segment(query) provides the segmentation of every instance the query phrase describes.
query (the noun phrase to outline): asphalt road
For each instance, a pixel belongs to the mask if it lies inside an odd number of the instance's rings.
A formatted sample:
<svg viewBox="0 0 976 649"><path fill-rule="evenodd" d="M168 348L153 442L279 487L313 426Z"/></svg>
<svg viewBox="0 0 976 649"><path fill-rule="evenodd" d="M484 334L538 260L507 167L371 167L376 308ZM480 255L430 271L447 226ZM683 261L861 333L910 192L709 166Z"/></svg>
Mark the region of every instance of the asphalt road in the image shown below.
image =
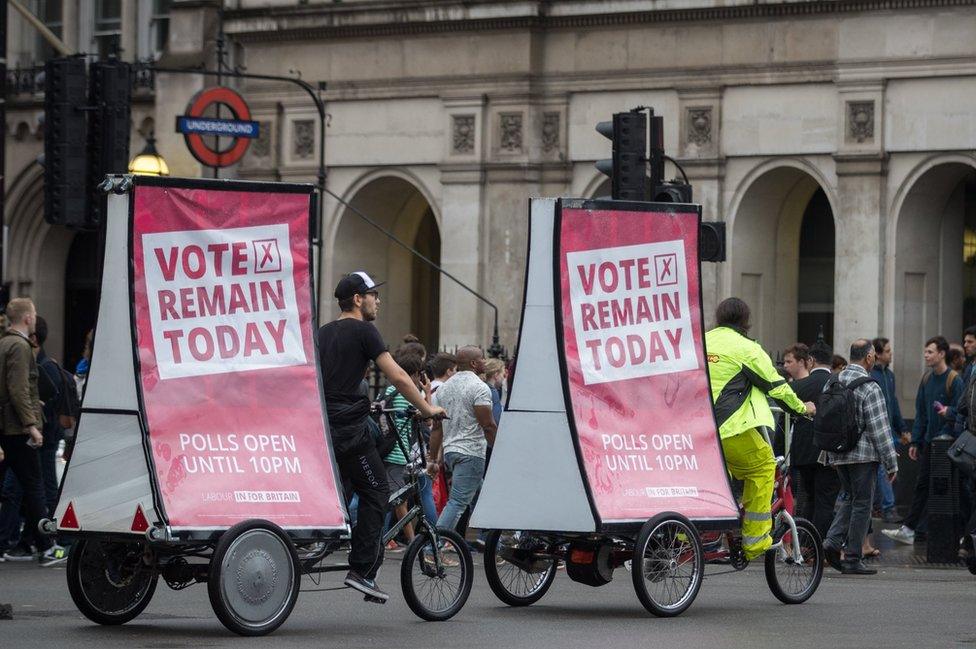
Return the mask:
<svg viewBox="0 0 976 649"><path fill-rule="evenodd" d="M0 620L0 647L57 649L105 647L148 648L259 646L264 647L369 647L522 648L713 647L786 647L976 647L976 578L963 569L882 565L880 574L870 577L843 576L828 569L819 591L806 605L787 607L771 596L759 564L743 572L707 577L695 603L682 617L658 620L645 612L635 597L628 571L618 570L612 583L597 589L571 582L561 570L551 591L534 607L516 609L504 606L494 598L485 580L478 556L474 589L466 607L453 620L439 624L420 621L409 610L399 592L399 560L394 554L378 580L393 596L386 606L367 604L350 591L303 593L290 619L270 637L257 640L240 638L227 632L213 615L204 585L174 593L161 583L151 604L138 619L122 627L100 627L86 620L75 609L66 590L64 567L44 568L30 564L0 563L0 603L13 603L14 620ZM338 585L340 576L332 574L324 585ZM709 574L726 568L709 566Z"/></svg>

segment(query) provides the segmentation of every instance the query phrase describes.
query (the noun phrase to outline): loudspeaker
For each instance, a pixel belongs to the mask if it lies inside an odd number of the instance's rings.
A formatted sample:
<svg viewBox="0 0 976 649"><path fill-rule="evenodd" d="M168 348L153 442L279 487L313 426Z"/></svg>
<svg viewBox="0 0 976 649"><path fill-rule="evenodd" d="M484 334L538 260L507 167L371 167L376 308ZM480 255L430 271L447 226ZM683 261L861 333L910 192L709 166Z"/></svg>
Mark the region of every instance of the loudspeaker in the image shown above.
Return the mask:
<svg viewBox="0 0 976 649"><path fill-rule="evenodd" d="M87 198L88 154L86 150L88 132L87 117L84 108L88 101L87 92L86 63L84 57L51 58L45 63L44 134L44 217L47 222L72 227L85 227L87 219Z"/></svg>
<svg viewBox="0 0 976 649"><path fill-rule="evenodd" d="M88 220L89 227L97 227L101 221L106 199L104 194L96 188L108 174L127 173L129 154L131 83L131 66L124 61L110 60L91 64L89 100L93 108L89 133Z"/></svg>

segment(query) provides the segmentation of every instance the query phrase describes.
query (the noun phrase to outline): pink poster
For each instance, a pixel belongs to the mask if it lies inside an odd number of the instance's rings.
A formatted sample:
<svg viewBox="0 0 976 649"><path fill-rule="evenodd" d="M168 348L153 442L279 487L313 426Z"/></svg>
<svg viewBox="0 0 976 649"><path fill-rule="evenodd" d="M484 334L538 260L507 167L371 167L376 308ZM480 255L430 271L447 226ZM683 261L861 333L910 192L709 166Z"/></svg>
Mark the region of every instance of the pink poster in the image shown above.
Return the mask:
<svg viewBox="0 0 976 649"><path fill-rule="evenodd" d="M739 513L731 493L713 414L703 344L698 248L699 213L695 207L666 212L601 209L606 203L563 203L558 224L562 338L572 416L582 462L597 512L603 523L642 521L662 511L676 511L694 519L736 519Z"/></svg>
<svg viewBox="0 0 976 649"><path fill-rule="evenodd" d="M334 473L320 393L313 333L309 232L310 194L308 188L244 190L140 185L135 189L132 240L134 303L141 391L158 485L169 524L176 530L224 528L246 519L262 518L292 529L345 527L345 516Z"/></svg>

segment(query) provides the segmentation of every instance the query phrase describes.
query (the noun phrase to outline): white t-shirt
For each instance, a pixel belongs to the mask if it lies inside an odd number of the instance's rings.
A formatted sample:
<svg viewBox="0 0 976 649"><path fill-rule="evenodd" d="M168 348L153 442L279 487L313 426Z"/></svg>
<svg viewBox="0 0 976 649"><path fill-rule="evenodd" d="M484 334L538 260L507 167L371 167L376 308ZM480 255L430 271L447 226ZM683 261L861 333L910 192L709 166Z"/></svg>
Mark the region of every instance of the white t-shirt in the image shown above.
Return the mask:
<svg viewBox="0 0 976 649"><path fill-rule="evenodd" d="M433 403L444 408L449 419L443 421L443 449L445 453L451 452L483 458L486 456L487 441L474 413L474 406L486 406L490 408L492 404L490 387L471 371L460 371L455 374L436 390L433 395Z"/></svg>

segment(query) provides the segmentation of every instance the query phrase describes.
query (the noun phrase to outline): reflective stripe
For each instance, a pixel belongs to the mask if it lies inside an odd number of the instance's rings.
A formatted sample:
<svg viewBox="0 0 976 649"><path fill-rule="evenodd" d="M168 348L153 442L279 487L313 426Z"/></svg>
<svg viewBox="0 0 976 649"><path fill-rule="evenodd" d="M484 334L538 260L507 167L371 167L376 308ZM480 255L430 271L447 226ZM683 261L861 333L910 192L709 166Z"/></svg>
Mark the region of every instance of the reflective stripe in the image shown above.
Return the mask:
<svg viewBox="0 0 976 649"><path fill-rule="evenodd" d="M742 365L742 370L746 375L750 383L765 393L767 393L779 386L787 384L785 379L781 379L773 381L769 381L746 365Z"/></svg>
<svg viewBox="0 0 976 649"><path fill-rule="evenodd" d="M753 546L761 543L764 539L769 538L771 542L771 537L768 533L763 535L755 536L743 536L742 538L744 546Z"/></svg>
<svg viewBox="0 0 976 649"><path fill-rule="evenodd" d="M744 520L748 521L752 521L763 522L771 519L771 512L751 512L747 511L744 516Z"/></svg>
<svg viewBox="0 0 976 649"><path fill-rule="evenodd" d="M740 371L726 383L716 400L714 408L718 426L720 427L736 412L744 405L748 397L751 387L745 374Z"/></svg>

